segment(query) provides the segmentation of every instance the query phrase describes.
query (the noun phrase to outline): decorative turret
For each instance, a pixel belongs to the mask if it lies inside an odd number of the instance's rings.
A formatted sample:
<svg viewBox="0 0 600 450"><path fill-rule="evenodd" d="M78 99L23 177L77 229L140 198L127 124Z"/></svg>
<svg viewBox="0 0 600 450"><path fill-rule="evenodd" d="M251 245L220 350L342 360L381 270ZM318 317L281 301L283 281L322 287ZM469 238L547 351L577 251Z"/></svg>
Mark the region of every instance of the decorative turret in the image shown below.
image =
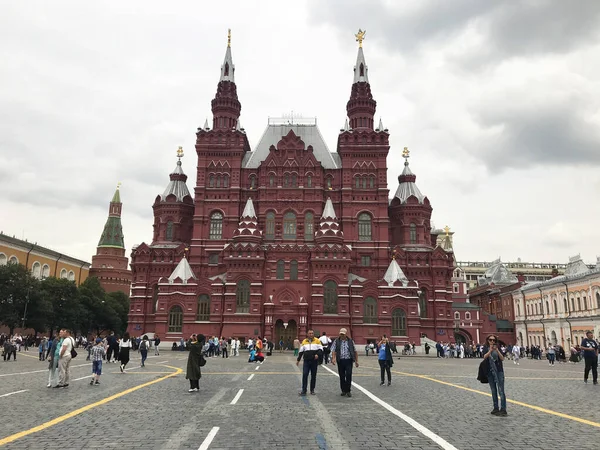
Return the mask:
<svg viewBox="0 0 600 450"><path fill-rule="evenodd" d="M128 268L128 259L125 255L124 239L121 221L122 204L120 197L120 183L118 183L116 190L109 205L109 215L97 247L97 253L92 258L92 266L90 270L90 276L97 277L101 284L107 292L121 291L129 295L131 280L131 272Z"/></svg>
<svg viewBox="0 0 600 450"><path fill-rule="evenodd" d="M315 234L315 241L318 243L339 243L343 242L343 233L340 228L337 217L334 210L331 198L328 198L326 202L325 206L318 229Z"/></svg>
<svg viewBox="0 0 600 450"><path fill-rule="evenodd" d="M235 128L241 111L241 106L237 96L237 90L234 77L235 67L233 63L231 51L231 29L228 32L228 42L224 61L221 67L221 72L216 95L212 101L213 125L213 130L230 130Z"/></svg>
<svg viewBox="0 0 600 450"><path fill-rule="evenodd" d="M419 203L423 203L425 198L416 185L416 175L410 170L408 160L410 153L407 147L404 147L403 153L402 155L405 160L403 173L398 177L399 185L395 195L395 198L399 199L401 203L405 203L409 197L413 196L417 199Z"/></svg>
<svg viewBox="0 0 600 450"><path fill-rule="evenodd" d="M368 78L368 67L365 60L362 45L366 31L359 30L355 36L359 46L356 64L354 68L354 77L350 99L347 104L347 115L350 120L350 128L357 130L363 129L366 130L373 130L374 124L374 117L376 109L376 101L373 99Z"/></svg>
<svg viewBox="0 0 600 450"><path fill-rule="evenodd" d="M383 278L388 284L388 286L393 286L397 281L401 282L403 286L407 286L409 280L408 279L397 262L396 261L394 256Z"/></svg>
<svg viewBox="0 0 600 450"><path fill-rule="evenodd" d="M170 181L163 193L157 197L153 206L154 212L154 226L153 243L164 242L182 242L187 244L191 241L191 237L193 225L193 217L194 209L193 200L186 184L187 179L187 175L183 172L181 159L185 154L180 146L177 151L177 164L170 176Z"/></svg>
<svg viewBox="0 0 600 450"><path fill-rule="evenodd" d="M184 254L184 256L179 263L168 279L170 284L176 283L187 284L191 280L198 280L192 269L187 259Z"/></svg>
<svg viewBox="0 0 600 450"><path fill-rule="evenodd" d="M258 229L257 217L255 211L253 203L251 198L248 198L237 229L234 231L233 236L234 241L248 243L259 243L262 238L262 231Z"/></svg>

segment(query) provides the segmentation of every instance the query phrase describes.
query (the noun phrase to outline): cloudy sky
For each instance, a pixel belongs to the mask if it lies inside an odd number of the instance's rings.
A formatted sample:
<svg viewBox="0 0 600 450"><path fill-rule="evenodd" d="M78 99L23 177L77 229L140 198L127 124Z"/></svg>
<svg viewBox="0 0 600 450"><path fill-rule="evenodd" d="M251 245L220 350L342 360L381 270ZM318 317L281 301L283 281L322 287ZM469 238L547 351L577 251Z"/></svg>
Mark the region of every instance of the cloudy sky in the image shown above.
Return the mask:
<svg viewBox="0 0 600 450"><path fill-rule="evenodd" d="M455 251L459 260L514 260L562 262L577 252L589 263L600 253L597 237L600 220L600 5L595 0L572 2L533 0L520 2L351 0L282 2L278 1L172 2L146 1L115 2L46 1L4 2L0 16L0 200L0 230L90 261L107 216L108 203L118 181L122 182L123 222L128 254L132 245L152 239L152 201L166 186L179 144L185 148L184 171L193 175L195 131L209 115L226 46L227 28L233 29L232 47L243 125L255 146L269 118L293 111L317 120L331 151L343 124L357 48L353 35L359 27L368 30L364 46L377 113L392 135L387 184L393 194L401 168L401 148L409 146L419 187L432 201L436 226L449 225L455 232Z"/></svg>

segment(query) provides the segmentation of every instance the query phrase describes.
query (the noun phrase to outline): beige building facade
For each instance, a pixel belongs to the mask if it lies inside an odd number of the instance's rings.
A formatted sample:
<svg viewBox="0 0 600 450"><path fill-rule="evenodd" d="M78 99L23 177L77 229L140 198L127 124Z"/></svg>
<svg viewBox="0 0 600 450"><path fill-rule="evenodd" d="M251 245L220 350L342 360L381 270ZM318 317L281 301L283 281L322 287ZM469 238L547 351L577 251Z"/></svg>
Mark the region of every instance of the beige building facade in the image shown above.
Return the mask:
<svg viewBox="0 0 600 450"><path fill-rule="evenodd" d="M73 281L79 286L89 275L90 263L60 253L33 243L0 233L0 265L5 265L11 263L24 265L30 270L34 277L41 279L49 277L63 278Z"/></svg>
<svg viewBox="0 0 600 450"><path fill-rule="evenodd" d="M571 346L580 344L585 335L586 330L592 330L596 339L600 334L600 258L592 268L584 263L579 255L572 257L566 266L564 275L555 277L549 280L524 286L513 292L513 303L515 318L515 329L518 343L523 346L539 345L545 349L549 343L563 346L568 352Z"/></svg>

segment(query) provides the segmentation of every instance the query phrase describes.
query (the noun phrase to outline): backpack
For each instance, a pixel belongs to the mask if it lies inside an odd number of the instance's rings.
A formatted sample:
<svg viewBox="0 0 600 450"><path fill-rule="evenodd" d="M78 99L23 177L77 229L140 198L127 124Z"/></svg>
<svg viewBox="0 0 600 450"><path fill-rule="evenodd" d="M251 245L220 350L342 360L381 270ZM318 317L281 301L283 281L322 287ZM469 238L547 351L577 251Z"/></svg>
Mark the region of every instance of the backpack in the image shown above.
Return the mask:
<svg viewBox="0 0 600 450"><path fill-rule="evenodd" d="M480 364L479 366L477 380L479 380L482 384L486 384L489 382L488 377L488 372L490 365L489 358L485 358Z"/></svg>
<svg viewBox="0 0 600 450"><path fill-rule="evenodd" d="M142 350L146 350L148 349L148 345L147 341L144 340L140 342L140 346L139 347L140 351Z"/></svg>

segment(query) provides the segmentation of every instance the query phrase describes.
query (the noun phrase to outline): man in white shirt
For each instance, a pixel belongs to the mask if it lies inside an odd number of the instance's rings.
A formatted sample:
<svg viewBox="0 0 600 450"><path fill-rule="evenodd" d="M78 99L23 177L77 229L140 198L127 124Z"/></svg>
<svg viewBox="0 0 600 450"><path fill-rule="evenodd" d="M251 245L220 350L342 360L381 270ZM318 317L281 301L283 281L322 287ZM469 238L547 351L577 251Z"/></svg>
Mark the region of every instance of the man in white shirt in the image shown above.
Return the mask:
<svg viewBox="0 0 600 450"><path fill-rule="evenodd" d="M513 362L515 363L513 364L519 365L520 353L520 346L518 345L514 345L512 348L512 353L514 357Z"/></svg>
<svg viewBox="0 0 600 450"><path fill-rule="evenodd" d="M321 343L323 350L323 355L324 363L328 365L330 358L330 345L332 341L331 340L326 334L326 332L323 332L321 337L319 339Z"/></svg>
<svg viewBox="0 0 600 450"><path fill-rule="evenodd" d="M60 350L58 367L59 369L59 381L57 386L54 387L59 388L67 388L69 384L70 378L71 351L74 347L74 340L68 330L64 329L60 331L60 336L64 338L63 343Z"/></svg>

